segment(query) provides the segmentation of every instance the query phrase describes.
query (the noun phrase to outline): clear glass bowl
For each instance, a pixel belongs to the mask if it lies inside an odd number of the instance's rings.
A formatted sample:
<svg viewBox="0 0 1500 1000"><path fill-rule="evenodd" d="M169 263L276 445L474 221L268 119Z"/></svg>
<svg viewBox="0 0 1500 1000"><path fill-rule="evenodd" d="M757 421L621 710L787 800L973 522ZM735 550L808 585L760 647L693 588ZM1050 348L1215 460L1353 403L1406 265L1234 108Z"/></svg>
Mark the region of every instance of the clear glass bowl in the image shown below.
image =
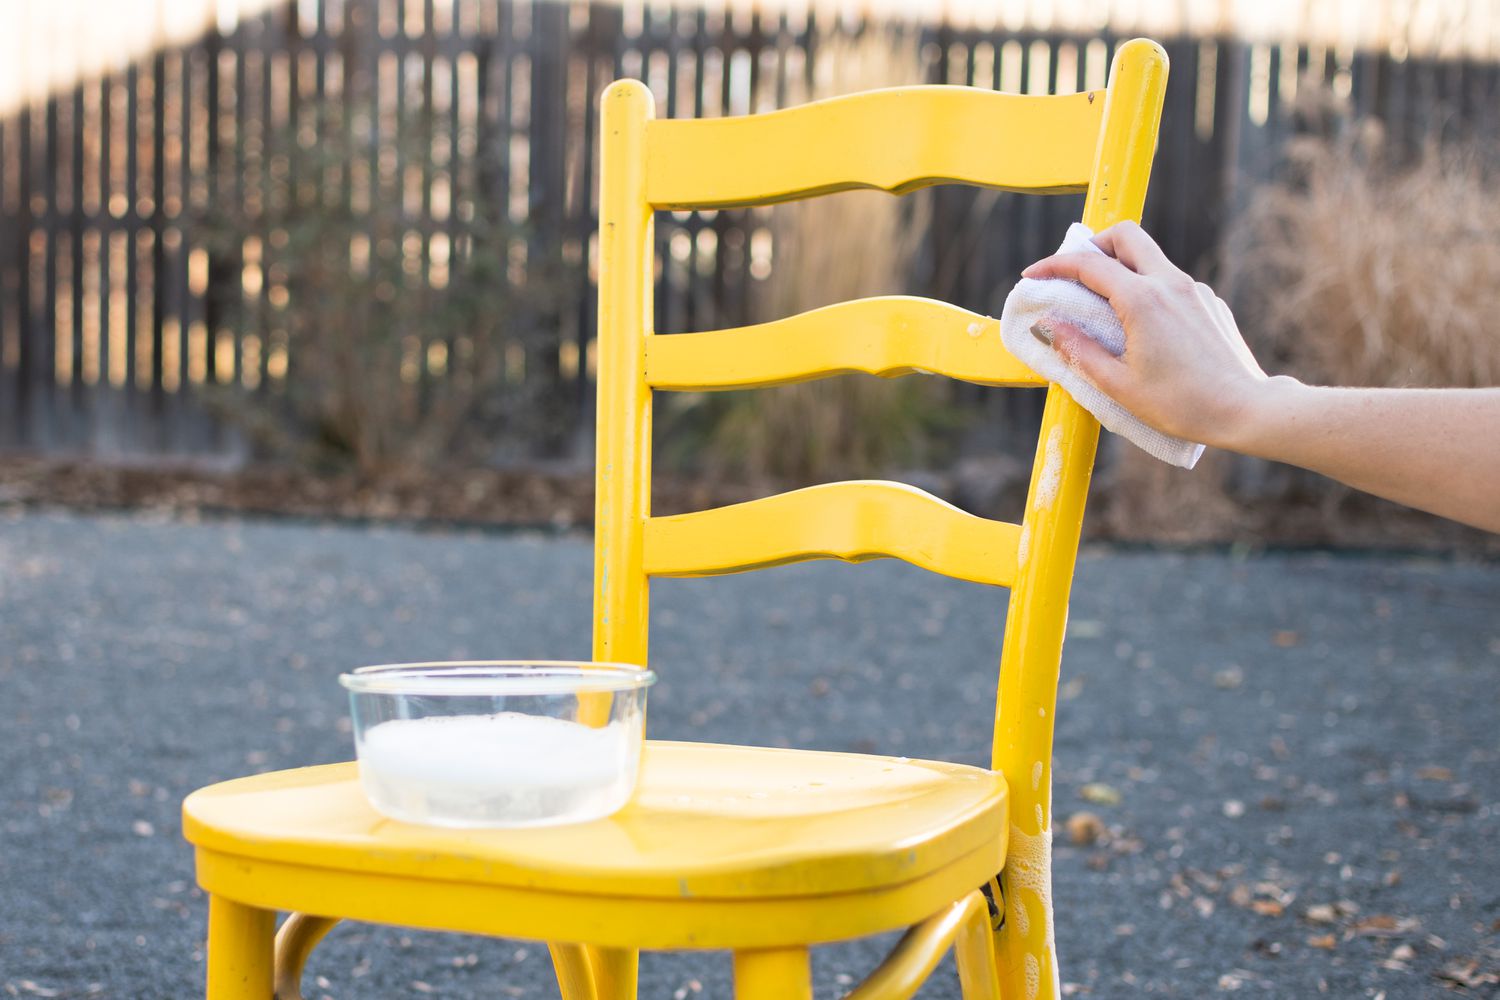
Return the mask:
<svg viewBox="0 0 1500 1000"><path fill-rule="evenodd" d="M625 805L634 790L642 744L647 687L656 679L652 672L632 665L585 662L493 661L412 663L365 667L340 676L340 683L349 690L356 749L363 788L373 807L387 817L407 822L456 827L524 827L577 822L607 816Z"/></svg>

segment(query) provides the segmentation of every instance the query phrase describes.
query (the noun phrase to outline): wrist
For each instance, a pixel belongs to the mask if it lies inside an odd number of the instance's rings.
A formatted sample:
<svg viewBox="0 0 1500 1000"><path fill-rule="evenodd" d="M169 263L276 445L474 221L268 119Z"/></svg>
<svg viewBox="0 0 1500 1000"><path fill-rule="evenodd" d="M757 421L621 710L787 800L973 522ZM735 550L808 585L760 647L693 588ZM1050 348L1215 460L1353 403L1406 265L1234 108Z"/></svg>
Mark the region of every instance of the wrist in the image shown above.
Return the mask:
<svg viewBox="0 0 1500 1000"><path fill-rule="evenodd" d="M1295 432L1302 400L1315 389L1290 376L1280 375L1266 378L1255 383L1217 426L1216 431L1206 443L1222 449L1274 460L1282 450L1281 444L1287 435Z"/></svg>

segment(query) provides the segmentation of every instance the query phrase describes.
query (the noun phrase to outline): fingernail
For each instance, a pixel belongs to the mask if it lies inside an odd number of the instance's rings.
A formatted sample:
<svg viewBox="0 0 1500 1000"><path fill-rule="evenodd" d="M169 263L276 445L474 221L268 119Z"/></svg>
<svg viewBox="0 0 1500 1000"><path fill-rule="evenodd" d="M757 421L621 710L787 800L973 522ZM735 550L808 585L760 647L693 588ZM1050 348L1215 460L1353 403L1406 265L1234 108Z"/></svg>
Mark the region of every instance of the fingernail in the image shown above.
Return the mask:
<svg viewBox="0 0 1500 1000"><path fill-rule="evenodd" d="M1051 326L1045 321L1038 321L1030 327L1030 332L1037 340L1050 347L1053 343L1053 331Z"/></svg>

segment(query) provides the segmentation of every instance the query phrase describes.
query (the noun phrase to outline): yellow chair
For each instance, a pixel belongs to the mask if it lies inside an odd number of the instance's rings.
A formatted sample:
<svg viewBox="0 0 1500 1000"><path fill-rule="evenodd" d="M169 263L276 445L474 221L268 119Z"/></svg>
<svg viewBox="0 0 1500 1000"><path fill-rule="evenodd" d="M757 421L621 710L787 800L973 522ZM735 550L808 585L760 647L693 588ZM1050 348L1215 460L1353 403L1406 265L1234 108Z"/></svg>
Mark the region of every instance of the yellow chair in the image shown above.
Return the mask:
<svg viewBox="0 0 1500 1000"><path fill-rule="evenodd" d="M653 211L777 202L862 186L902 192L945 181L1033 192L1088 191L1083 220L1096 229L1140 216L1168 66L1160 46L1138 39L1118 50L1106 92L1028 97L955 87L918 87L871 92L747 118L652 121L652 95L637 81L619 81L604 93L594 650L595 659L645 664L649 578L727 573L822 557L856 561L890 555L947 575L1010 588L991 769L885 757L702 744L647 742L637 797L613 818L547 830L473 832L423 828L383 820L366 804L351 763L232 780L194 793L184 804L184 833L195 846L199 884L209 893L208 997L292 1000L310 950L339 918L549 941L564 1000L627 1000L635 995L637 949L730 948L739 1000L808 1000L810 945L907 927L898 947L850 997L867 1000L911 997L949 947L955 948L965 998L1055 998L1057 991L1050 899L1050 762L1056 687L1067 605L1098 425L1061 390L1050 387L1025 512L1020 525L979 519L914 488L879 481L829 484L721 509L657 518L649 516L652 391L767 386L855 371L895 377L918 369L991 385L1044 385L1002 347L996 321L930 300L895 296L844 303L751 328L658 336L651 329ZM274 938L275 912L294 911Z"/></svg>

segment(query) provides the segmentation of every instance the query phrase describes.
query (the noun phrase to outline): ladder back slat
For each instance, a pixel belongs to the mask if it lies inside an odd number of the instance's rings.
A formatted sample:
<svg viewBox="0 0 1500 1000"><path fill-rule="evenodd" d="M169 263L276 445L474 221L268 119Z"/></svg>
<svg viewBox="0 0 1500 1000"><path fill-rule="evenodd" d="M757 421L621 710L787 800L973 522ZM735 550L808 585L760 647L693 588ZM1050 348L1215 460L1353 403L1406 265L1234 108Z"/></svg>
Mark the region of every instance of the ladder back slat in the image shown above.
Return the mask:
<svg viewBox="0 0 1500 1000"><path fill-rule="evenodd" d="M825 558L856 562L892 556L939 574L989 585L1009 586L1015 578L1021 530L1018 525L973 516L915 487L884 481L852 481L820 485L720 508L650 519L645 524L645 569L647 576L713 576Z"/></svg>
<svg viewBox="0 0 1500 1000"><path fill-rule="evenodd" d="M765 387L843 374L864 373L890 378L922 371L991 386L1043 386L1047 383L1011 354L1001 342L998 321L940 301L908 296L890 296L847 301L763 324L715 331L647 337L645 352L646 379L653 388L667 390L709 390Z"/></svg>
<svg viewBox="0 0 1500 1000"><path fill-rule="evenodd" d="M903 193L936 183L952 182L1036 193L1082 191L1090 179L1104 103L1102 90L1062 96L1022 95L942 85L885 89L835 98L765 114L722 118L652 120L647 131L647 200L659 209L711 208L772 203L860 187Z"/></svg>

